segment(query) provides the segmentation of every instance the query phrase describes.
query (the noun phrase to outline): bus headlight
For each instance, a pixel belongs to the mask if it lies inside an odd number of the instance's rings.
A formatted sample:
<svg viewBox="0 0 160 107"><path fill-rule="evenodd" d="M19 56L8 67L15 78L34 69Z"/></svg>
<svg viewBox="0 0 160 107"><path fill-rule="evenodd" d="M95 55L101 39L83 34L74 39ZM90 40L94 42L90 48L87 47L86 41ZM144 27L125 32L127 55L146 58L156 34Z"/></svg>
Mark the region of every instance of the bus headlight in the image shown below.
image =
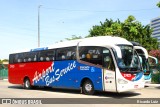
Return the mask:
<svg viewBox="0 0 160 107"><path fill-rule="evenodd" d="M127 84L128 82L127 81L122 79L118 79L118 83L121 84Z"/></svg>

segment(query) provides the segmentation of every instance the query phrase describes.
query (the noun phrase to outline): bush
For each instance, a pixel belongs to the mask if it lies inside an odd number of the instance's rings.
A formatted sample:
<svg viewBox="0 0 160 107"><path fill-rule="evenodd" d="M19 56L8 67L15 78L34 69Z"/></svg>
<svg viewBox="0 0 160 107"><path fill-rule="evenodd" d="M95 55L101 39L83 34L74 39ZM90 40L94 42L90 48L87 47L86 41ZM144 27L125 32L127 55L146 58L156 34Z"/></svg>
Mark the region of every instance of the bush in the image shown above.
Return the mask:
<svg viewBox="0 0 160 107"><path fill-rule="evenodd" d="M149 52L149 56L150 55L157 58L160 64L160 50L152 50Z"/></svg>
<svg viewBox="0 0 160 107"><path fill-rule="evenodd" d="M160 64L157 64L156 69L153 69L157 72L152 72L152 83L160 83ZM152 68L151 67L151 69L152 69Z"/></svg>
<svg viewBox="0 0 160 107"><path fill-rule="evenodd" d="M152 83L160 83L160 73L156 73L158 74L152 74Z"/></svg>

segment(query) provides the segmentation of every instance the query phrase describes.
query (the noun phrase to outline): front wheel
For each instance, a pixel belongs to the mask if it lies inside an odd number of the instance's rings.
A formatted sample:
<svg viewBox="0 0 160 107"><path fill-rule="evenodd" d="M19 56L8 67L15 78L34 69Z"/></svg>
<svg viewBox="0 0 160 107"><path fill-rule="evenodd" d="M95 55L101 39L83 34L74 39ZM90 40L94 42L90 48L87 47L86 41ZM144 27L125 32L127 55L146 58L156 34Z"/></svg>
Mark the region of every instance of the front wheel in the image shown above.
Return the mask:
<svg viewBox="0 0 160 107"><path fill-rule="evenodd" d="M86 80L83 84L82 89L83 93L87 95L93 95L94 93L94 88L93 84L90 80Z"/></svg>
<svg viewBox="0 0 160 107"><path fill-rule="evenodd" d="M31 84L29 79L27 77L24 81L24 88L27 89L31 89Z"/></svg>

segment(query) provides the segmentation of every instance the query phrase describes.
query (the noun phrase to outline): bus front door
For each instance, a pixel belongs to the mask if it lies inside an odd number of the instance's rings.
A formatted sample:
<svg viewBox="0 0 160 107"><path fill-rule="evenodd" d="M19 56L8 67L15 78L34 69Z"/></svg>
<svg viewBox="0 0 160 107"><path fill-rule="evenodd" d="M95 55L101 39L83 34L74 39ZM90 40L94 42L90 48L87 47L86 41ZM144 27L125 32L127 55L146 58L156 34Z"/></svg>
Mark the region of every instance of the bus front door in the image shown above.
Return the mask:
<svg viewBox="0 0 160 107"><path fill-rule="evenodd" d="M115 82L116 84L115 77L115 72L113 71L109 71L111 70L104 69L103 74L104 72L104 91L116 92L116 85Z"/></svg>
<svg viewBox="0 0 160 107"><path fill-rule="evenodd" d="M110 50L105 48L104 50L103 48L103 68L104 66L103 73L103 85L104 91L116 92L116 77L115 72L116 74L115 69L115 67L114 62L112 56L112 54Z"/></svg>

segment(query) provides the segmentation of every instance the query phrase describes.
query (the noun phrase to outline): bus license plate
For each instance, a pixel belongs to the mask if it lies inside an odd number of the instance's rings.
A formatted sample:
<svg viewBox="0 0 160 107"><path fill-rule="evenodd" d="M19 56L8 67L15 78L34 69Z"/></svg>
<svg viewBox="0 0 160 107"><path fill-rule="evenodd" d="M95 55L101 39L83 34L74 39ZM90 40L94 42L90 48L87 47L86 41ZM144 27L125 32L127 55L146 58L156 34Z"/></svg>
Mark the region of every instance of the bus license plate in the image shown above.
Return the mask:
<svg viewBox="0 0 160 107"><path fill-rule="evenodd" d="M138 85L134 85L134 88L138 88Z"/></svg>

